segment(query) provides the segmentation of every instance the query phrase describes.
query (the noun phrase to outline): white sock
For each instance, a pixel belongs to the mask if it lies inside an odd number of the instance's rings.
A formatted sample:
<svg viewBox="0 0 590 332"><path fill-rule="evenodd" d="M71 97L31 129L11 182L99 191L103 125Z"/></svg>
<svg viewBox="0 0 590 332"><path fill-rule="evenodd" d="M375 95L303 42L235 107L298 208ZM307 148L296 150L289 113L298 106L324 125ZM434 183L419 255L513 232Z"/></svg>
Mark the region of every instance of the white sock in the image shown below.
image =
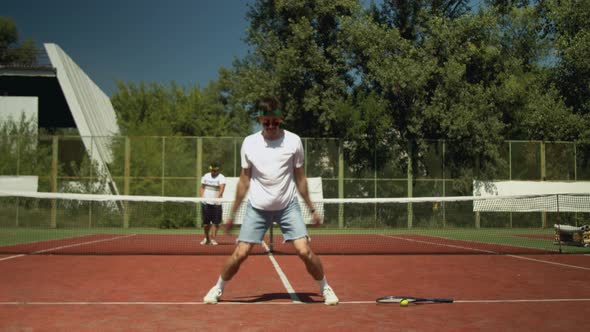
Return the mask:
<svg viewBox="0 0 590 332"><path fill-rule="evenodd" d="M316 280L318 283L320 287L320 292L324 293L323 292L324 288L328 285L326 277L324 275L323 279L319 280Z"/></svg>
<svg viewBox="0 0 590 332"><path fill-rule="evenodd" d="M217 282L217 286L223 291L226 281L222 279L222 277L220 276Z"/></svg>

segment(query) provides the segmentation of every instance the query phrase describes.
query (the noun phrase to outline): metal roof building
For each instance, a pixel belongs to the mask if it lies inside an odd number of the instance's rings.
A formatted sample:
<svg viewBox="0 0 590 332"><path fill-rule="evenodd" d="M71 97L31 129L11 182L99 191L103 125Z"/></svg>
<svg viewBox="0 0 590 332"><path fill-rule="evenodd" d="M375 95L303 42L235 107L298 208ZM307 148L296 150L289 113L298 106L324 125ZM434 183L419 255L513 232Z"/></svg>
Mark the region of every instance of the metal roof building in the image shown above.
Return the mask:
<svg viewBox="0 0 590 332"><path fill-rule="evenodd" d="M39 128L46 128L50 131L57 128L76 128L81 138L88 155L109 177L107 164L112 161L112 154L110 150L110 140L112 136L119 134L115 112L109 98L75 62L58 45L51 43L44 44L45 52L40 53L36 62L27 64L9 63L0 64L0 97L30 97L38 99L37 120ZM116 194L116 187L111 184L111 191ZM0 109L0 113L4 111L9 111Z"/></svg>

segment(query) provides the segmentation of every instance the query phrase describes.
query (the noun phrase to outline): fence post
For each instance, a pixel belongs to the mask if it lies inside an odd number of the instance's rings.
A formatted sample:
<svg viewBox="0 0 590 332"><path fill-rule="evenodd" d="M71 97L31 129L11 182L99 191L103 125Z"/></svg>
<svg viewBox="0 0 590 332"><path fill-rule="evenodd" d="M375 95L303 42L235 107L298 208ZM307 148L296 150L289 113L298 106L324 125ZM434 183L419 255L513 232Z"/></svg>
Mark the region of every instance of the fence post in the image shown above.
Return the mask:
<svg viewBox="0 0 590 332"><path fill-rule="evenodd" d="M238 152L238 140L235 138L233 138L233 149L234 147L233 156L233 161L234 159L233 166L233 175L239 177L241 173L241 154L239 150ZM240 167L237 166L240 165Z"/></svg>
<svg viewBox="0 0 590 332"><path fill-rule="evenodd" d="M408 144L408 156L407 179L407 197L413 197L413 168L412 164L413 160L413 150L412 143L411 140ZM413 207L411 202L407 202L407 225L408 229L413 228Z"/></svg>
<svg viewBox="0 0 590 332"><path fill-rule="evenodd" d="M161 163L161 196L165 196L165 179L166 177L165 168L166 162L165 164L166 156L166 136L162 136L162 141L161 146L162 144ZM165 204L162 204L162 209L164 205Z"/></svg>
<svg viewBox="0 0 590 332"><path fill-rule="evenodd" d="M51 177L50 181L51 185L51 192L57 192L58 160L58 150L59 146L58 141L58 136L53 135L52 138L52 152L51 173ZM57 203L56 199L52 199L51 203L50 224L50 228L57 228Z"/></svg>
<svg viewBox="0 0 590 332"><path fill-rule="evenodd" d="M124 163L124 195L130 195L130 163L131 155L130 140L129 136L125 136L125 140ZM124 204L123 227L125 228L129 228L129 202L124 200Z"/></svg>
<svg viewBox="0 0 590 332"><path fill-rule="evenodd" d="M541 181L546 181L546 146L544 141L540 141L540 165ZM541 216L542 226L543 229L547 228L547 213L544 209Z"/></svg>
<svg viewBox="0 0 590 332"><path fill-rule="evenodd" d="M196 196L198 197L200 196L201 178L203 170L202 167L202 161L203 163L202 156L203 148L202 143L203 145L202 137L197 137L197 141L196 172L197 185L196 190ZM200 228L202 227L201 204L197 204L197 227Z"/></svg>
<svg viewBox="0 0 590 332"><path fill-rule="evenodd" d="M508 141L509 155L509 180L512 181L512 142L510 141ZM509 213L509 218L510 228L512 228L513 224L513 215L511 210Z"/></svg>
<svg viewBox="0 0 590 332"><path fill-rule="evenodd" d="M338 158L338 198L343 199L344 197L344 163L343 148L343 144L342 140L339 141ZM338 228L344 228L344 207L342 203L339 203L338 208Z"/></svg>
<svg viewBox="0 0 590 332"><path fill-rule="evenodd" d="M446 197L446 158L445 160L446 154L446 140L443 140L442 143L442 193L442 197ZM446 226L446 206L444 200L440 205L441 210L442 214L442 218L443 228L447 227Z"/></svg>

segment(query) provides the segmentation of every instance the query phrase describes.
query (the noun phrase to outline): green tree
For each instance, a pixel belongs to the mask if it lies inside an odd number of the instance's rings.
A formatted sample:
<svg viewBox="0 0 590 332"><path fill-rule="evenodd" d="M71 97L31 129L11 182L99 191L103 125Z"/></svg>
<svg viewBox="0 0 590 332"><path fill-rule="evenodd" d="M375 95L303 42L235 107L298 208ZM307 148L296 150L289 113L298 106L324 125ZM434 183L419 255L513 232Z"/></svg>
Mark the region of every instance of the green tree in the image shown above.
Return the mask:
<svg viewBox="0 0 590 332"><path fill-rule="evenodd" d="M420 35L420 28L426 17L423 13L428 13L429 15L444 16L450 18L457 18L466 13L469 9L469 0L384 0L380 8L372 4L371 10L377 21L385 24L390 28L396 28L404 39L413 40L417 40Z"/></svg>
<svg viewBox="0 0 590 332"><path fill-rule="evenodd" d="M23 113L19 119L14 119L10 118L4 121L0 121L0 154L3 156L0 159L0 175L35 175L43 177L49 176L52 155L51 152L51 144L46 141L39 139L37 132L37 120L27 119Z"/></svg>
<svg viewBox="0 0 590 332"><path fill-rule="evenodd" d="M195 195L196 184L189 181L163 182L157 177L194 177L196 168L196 136L220 137L225 136L244 136L250 132L250 122L247 112L233 102L233 98L229 94L227 83L223 82L212 82L203 89L196 86L184 89L173 82L167 86L157 83L141 83L137 84L118 82L118 89L111 99L117 115L119 126L123 135L129 136L130 148L128 152L125 140L114 140L113 148L114 160L109 169L120 174L124 168L126 152L131 157L130 174L135 178L130 189L131 194L155 195L184 196ZM225 151L222 147L234 145L225 144L219 139L213 139L213 146L218 148L208 149L208 140L202 145L207 159L222 160Z"/></svg>
<svg viewBox="0 0 590 332"><path fill-rule="evenodd" d="M584 115L590 115L590 2L573 0L549 1L549 15L554 25L556 55L558 64L555 73L554 79L567 105L573 108L574 112Z"/></svg>
<svg viewBox="0 0 590 332"><path fill-rule="evenodd" d="M118 89L112 97L112 101L122 133L126 135L157 135L180 136L241 136L249 132L249 121L243 121L247 116L244 110L236 107L229 107L221 86L218 82L212 82L202 90L197 86L186 88L181 87L173 82L168 86L158 83L146 83L142 82L138 84L118 82Z"/></svg>
<svg viewBox="0 0 590 332"><path fill-rule="evenodd" d="M33 65L37 62L35 43L32 39L28 39L19 44L18 45L19 39L17 26L12 18L0 16L0 64L11 65Z"/></svg>
<svg viewBox="0 0 590 332"><path fill-rule="evenodd" d="M319 137L340 136L341 129L334 126L336 114L335 105L346 99L355 78L340 46L340 23L343 18L353 16L361 9L357 0L311 0L301 1L271 0L257 0L250 8L248 15L250 22L246 40L254 50L249 56L235 64L238 77L236 83L245 104L251 103L263 95L271 94L279 97L283 102L286 113L286 126L304 136Z"/></svg>
<svg viewBox="0 0 590 332"><path fill-rule="evenodd" d="M396 18L371 15L352 20L344 20L349 50L360 79L359 90L371 91L379 95L387 109L382 114L390 119L385 122L394 124L396 134L381 139L393 143L399 139L411 148L405 152L418 164L412 168L418 173L421 168L420 160L428 150L427 139L443 139L451 141L446 152L447 168L452 177L495 177L502 165L501 150L504 139L572 139L579 134L578 120L563 103L557 89L547 82L548 69L541 65L548 53L546 36L539 32L542 25L535 9L515 7L504 15L492 6L477 13L456 16L434 12L425 6L412 21L416 26L399 28L395 26ZM402 33L409 30L420 32L416 34Z"/></svg>

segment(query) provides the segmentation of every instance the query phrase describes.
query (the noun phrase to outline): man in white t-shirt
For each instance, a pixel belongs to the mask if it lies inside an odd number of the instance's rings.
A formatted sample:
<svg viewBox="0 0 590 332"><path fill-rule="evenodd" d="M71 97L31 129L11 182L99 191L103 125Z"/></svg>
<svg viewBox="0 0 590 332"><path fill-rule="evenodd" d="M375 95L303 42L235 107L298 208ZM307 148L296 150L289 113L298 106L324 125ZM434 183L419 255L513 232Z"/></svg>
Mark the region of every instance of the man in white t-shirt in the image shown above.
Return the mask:
<svg viewBox="0 0 590 332"><path fill-rule="evenodd" d="M304 263L309 274L318 282L325 304L334 305L339 301L333 290L327 283L320 258L313 253L309 243L309 238L298 201L297 190L312 214L312 220L318 225L321 221L321 217L315 210L308 191L307 180L303 169L304 154L300 136L280 128L282 119L281 104L274 98L265 98L257 103L258 120L262 126L262 130L245 138L241 150L241 172L237 187L235 200L225 224L229 230L233 224L235 215L249 190L249 195L243 223L241 227L237 245L233 253L225 263L217 283L204 298L205 303L216 304L221 296L225 285L238 271L241 264L245 261L254 245L260 243L269 227L275 222L279 224L285 241L293 243L298 255Z"/></svg>
<svg viewBox="0 0 590 332"><path fill-rule="evenodd" d="M202 204L202 218L205 237L199 244L203 245L209 244L214 245L218 245L216 239L218 227L222 220L222 207L219 202L207 201ZM214 161L209 167L210 172L204 175L201 179L200 196L204 198L221 198L225 189L226 179L220 172L220 165Z"/></svg>

